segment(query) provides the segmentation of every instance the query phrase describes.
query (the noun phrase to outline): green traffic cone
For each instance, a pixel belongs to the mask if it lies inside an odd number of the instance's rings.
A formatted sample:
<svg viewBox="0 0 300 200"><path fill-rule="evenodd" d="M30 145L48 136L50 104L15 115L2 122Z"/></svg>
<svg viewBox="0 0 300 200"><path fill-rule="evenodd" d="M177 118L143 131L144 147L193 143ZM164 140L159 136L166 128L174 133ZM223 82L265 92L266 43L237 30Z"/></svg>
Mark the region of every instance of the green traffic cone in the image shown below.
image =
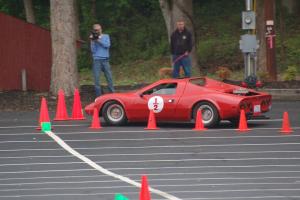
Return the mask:
<svg viewBox="0 0 300 200"><path fill-rule="evenodd" d="M49 122L42 122L41 124L42 128L42 132L49 131L51 131L51 123Z"/></svg>
<svg viewBox="0 0 300 200"><path fill-rule="evenodd" d="M128 198L121 194L115 194L115 200L130 200Z"/></svg>

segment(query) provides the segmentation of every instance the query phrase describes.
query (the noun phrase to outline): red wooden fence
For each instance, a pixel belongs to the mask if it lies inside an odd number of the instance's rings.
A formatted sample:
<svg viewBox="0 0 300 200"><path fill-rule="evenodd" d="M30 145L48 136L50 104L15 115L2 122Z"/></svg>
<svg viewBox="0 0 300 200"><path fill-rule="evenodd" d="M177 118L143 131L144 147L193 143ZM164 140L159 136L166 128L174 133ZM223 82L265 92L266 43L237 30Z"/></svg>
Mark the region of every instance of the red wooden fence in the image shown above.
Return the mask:
<svg viewBox="0 0 300 200"><path fill-rule="evenodd" d="M28 23L24 21L0 12L0 90L18 90L22 89L21 73L22 69L26 69L27 79L27 90L44 91L49 91L51 71L51 40L50 31L33 24Z"/></svg>

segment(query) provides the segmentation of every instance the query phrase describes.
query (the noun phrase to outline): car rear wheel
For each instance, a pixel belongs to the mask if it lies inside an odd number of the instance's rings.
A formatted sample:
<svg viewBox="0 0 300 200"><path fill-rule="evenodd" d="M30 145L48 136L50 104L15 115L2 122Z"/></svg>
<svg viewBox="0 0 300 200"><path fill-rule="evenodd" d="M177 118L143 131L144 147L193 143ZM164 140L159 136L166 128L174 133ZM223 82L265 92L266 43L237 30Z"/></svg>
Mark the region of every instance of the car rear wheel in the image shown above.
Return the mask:
<svg viewBox="0 0 300 200"><path fill-rule="evenodd" d="M194 107L193 112L193 119L196 120L197 111L201 109L202 115L202 120L205 127L211 127L216 126L219 122L219 115L218 111L215 106L211 103L207 102L200 102Z"/></svg>
<svg viewBox="0 0 300 200"><path fill-rule="evenodd" d="M102 115L107 123L111 125L122 125L126 123L127 121L127 119L125 111L123 107L119 102L115 101L110 101L104 104L102 111Z"/></svg>

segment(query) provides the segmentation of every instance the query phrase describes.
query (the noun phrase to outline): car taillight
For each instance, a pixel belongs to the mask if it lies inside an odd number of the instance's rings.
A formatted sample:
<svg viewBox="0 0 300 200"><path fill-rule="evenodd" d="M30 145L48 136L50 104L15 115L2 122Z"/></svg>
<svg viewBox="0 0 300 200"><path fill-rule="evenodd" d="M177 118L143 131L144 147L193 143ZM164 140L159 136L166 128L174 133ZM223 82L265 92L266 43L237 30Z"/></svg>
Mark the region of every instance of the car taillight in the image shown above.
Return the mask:
<svg viewBox="0 0 300 200"><path fill-rule="evenodd" d="M247 105L245 103L241 103L240 106L241 111L242 109L246 109Z"/></svg>
<svg viewBox="0 0 300 200"><path fill-rule="evenodd" d="M246 112L250 110L251 110L252 106L253 105L249 102L241 102L240 105L240 110L242 110L242 109L246 111Z"/></svg>

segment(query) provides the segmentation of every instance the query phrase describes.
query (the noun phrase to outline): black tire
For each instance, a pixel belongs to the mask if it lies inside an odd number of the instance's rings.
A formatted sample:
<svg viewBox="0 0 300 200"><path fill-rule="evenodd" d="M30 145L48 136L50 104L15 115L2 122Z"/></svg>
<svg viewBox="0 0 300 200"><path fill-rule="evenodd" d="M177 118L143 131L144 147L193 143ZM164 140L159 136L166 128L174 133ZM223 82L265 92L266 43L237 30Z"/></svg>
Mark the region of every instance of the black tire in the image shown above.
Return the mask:
<svg viewBox="0 0 300 200"><path fill-rule="evenodd" d="M203 123L205 127L213 127L219 124L219 114L217 109L212 103L208 102L200 102L194 107L193 112L193 119L196 120L197 111L200 109L202 110L202 117Z"/></svg>
<svg viewBox="0 0 300 200"><path fill-rule="evenodd" d="M102 111L102 115L105 121L110 125L124 125L127 121L127 119L125 111L123 107L119 102L115 101L110 101L104 104Z"/></svg>

